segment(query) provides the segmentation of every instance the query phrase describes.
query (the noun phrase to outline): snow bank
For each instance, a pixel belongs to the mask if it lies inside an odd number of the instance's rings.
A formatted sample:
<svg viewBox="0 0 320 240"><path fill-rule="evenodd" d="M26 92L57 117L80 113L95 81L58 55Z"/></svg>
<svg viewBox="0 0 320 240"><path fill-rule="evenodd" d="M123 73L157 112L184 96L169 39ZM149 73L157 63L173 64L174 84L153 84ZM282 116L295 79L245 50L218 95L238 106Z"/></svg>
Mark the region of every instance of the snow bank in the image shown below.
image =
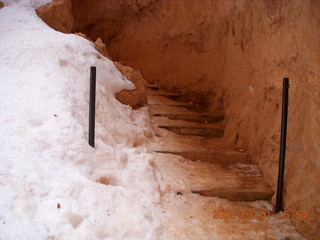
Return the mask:
<svg viewBox="0 0 320 240"><path fill-rule="evenodd" d="M37 17L34 8L50 1L8 1L4 1L5 7L0 10L0 74L1 78L0 93L0 163L0 240L19 239L92 239L157 239L161 232L161 226L158 217L160 198L153 168L148 164L151 158L144 146L145 136L150 132L147 109L134 111L129 107L121 104L114 98L114 94L124 89L134 89L134 85L123 77L111 62L96 51L92 43L78 36L62 34L51 29ZM91 148L87 143L87 135L89 72L90 66L97 66L96 149ZM101 177L106 177L110 182L109 186L96 182Z"/></svg>

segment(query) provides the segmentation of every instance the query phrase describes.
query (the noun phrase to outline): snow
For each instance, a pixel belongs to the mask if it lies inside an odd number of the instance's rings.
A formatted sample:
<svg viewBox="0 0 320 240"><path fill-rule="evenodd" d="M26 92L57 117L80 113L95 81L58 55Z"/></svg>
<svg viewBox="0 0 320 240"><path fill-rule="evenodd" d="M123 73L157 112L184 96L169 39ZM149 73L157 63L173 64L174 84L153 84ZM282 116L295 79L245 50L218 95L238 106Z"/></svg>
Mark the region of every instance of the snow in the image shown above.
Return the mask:
<svg viewBox="0 0 320 240"><path fill-rule="evenodd" d="M182 178L166 182L154 164L152 154L148 153L146 145L147 137L152 134L147 107L134 111L129 107L118 102L113 95L123 89L134 89L134 85L121 75L110 60L105 58L95 50L92 43L76 35L59 33L50 28L36 16L34 9L50 1L48 0L4 0L5 7L0 10L0 74L1 78L0 95L0 240L36 240L40 239L53 240L89 239L94 240L165 239L277 239L302 239L288 220L281 219L276 215L264 221L255 220L247 222L241 218L231 222L226 220L212 221L212 209L232 209L239 211L246 209L260 209L269 210L273 207L268 202L236 203L216 198L206 198L190 193ZM89 72L90 66L97 66L96 148L92 148L87 144L88 126ZM98 182L103 176L111 183L107 185ZM183 196L177 196L176 191L183 189ZM249 174L256 174L256 170L250 167ZM230 171L244 167L240 165L232 167Z"/></svg>
<svg viewBox="0 0 320 240"><path fill-rule="evenodd" d="M145 135L151 129L148 125L148 113L146 109L135 111L117 101L114 97L115 93L125 89L133 89L134 85L123 77L111 62L96 51L92 43L78 36L59 33L51 29L36 16L34 8L40 6L45 1L5 1L5 7L0 10L0 62L1 83L0 94L0 155L1 166L0 171L0 239L156 239L161 231L161 227L158 216L160 197L154 171L149 162L152 157L144 148ZM87 137L89 72L90 66L97 66L96 149L91 148L87 142ZM101 176L110 179L110 185L104 185L96 182Z"/></svg>

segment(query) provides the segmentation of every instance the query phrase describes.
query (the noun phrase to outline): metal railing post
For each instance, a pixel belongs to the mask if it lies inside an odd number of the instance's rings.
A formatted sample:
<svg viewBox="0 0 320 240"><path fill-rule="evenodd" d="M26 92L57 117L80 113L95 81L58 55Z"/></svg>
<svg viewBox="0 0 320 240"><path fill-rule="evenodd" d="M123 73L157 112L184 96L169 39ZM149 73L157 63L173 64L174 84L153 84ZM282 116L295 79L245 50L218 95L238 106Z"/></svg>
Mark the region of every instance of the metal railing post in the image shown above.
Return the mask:
<svg viewBox="0 0 320 240"><path fill-rule="evenodd" d="M282 110L281 131L280 148L279 165L278 178L277 191L276 208L276 212L278 212L283 210L282 203L283 183L284 179L285 159L286 145L287 123L288 109L288 99L289 79L284 77L283 81L283 85L282 106Z"/></svg>
<svg viewBox="0 0 320 240"><path fill-rule="evenodd" d="M88 141L90 146L94 147L95 135L95 111L96 85L96 67L92 66L90 69L90 89L89 108L89 139Z"/></svg>

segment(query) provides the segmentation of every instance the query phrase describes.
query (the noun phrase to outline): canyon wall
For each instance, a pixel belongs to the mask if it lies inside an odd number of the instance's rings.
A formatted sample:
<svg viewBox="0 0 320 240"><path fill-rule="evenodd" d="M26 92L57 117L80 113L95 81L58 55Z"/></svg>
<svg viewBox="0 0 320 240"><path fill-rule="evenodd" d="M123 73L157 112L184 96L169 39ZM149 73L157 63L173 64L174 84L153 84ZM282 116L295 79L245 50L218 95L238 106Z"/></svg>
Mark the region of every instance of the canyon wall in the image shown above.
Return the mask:
<svg viewBox="0 0 320 240"><path fill-rule="evenodd" d="M74 32L80 31L84 32L93 39L101 37L106 44L111 58L140 70L148 82L160 82L163 87L172 90L178 90L196 97L195 101L206 103L214 94L217 103L215 107L221 110L221 95L222 91L214 79L221 80L225 61L225 50L228 31L228 22L224 20L225 12L224 5L216 1L200 1L186 0L182 1L130 0L115 1L105 0L94 0L89 2L85 0L73 0L73 9L75 20Z"/></svg>
<svg viewBox="0 0 320 240"><path fill-rule="evenodd" d="M213 111L225 111L227 125L225 140L247 150L253 162L257 162L272 186L276 189L280 134L282 77L290 77L289 111L284 200L285 209L289 211L292 221L300 232L309 239L320 239L320 159L320 69L320 0L263 0L259 1L241 0L204 0L200 1L188 0L72 0L72 10L74 19L73 32L83 32L94 41L99 37L106 43L109 55L112 59L140 70L144 77L150 82L158 81L165 89L178 90L195 98ZM307 211L307 218L297 219L296 211Z"/></svg>
<svg viewBox="0 0 320 240"><path fill-rule="evenodd" d="M288 210L295 225L309 239L320 239L320 224L318 220L320 216L320 110L320 68L320 14L320 1L301 1L237 1L233 8L228 8L229 30L227 45L225 70L221 82L222 88L227 89L224 98L228 126L226 134L230 141L234 141L238 145L248 149L253 160L257 162L276 190L279 153L281 110L282 78L287 76L290 80L289 99L289 112L284 197L284 208ZM308 215L307 219L297 219L296 211L307 211Z"/></svg>

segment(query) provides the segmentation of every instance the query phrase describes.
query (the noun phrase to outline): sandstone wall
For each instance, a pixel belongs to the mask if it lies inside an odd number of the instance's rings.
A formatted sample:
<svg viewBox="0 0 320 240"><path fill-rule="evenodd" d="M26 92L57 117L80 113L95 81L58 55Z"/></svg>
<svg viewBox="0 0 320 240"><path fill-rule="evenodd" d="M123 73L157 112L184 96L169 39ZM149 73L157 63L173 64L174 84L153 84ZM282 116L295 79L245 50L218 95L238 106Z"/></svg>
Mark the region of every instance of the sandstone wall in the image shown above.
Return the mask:
<svg viewBox="0 0 320 240"><path fill-rule="evenodd" d="M100 36L106 44L111 58L140 70L148 82L159 81L164 88L177 89L185 93L201 96L210 103L210 110L225 110L227 120L226 140L248 150L253 161L257 162L276 190L276 185L279 151L281 108L281 89L283 76L291 79L285 184L284 203L297 229L310 239L320 239L319 225L320 211L320 115L320 69L320 4L319 0L263 0L259 1L241 0L203 0L199 1L189 0L72 0L72 8L75 21L73 31L82 31L94 40ZM308 218L297 220L294 211L308 211Z"/></svg>
<svg viewBox="0 0 320 240"><path fill-rule="evenodd" d="M37 9L37 13L40 18L44 21L51 27L56 30L65 33L71 33L74 21L73 18L71 0L53 0L52 2L44 6Z"/></svg>
<svg viewBox="0 0 320 240"><path fill-rule="evenodd" d="M73 9L75 17L75 31L83 31L89 36L94 39L101 37L106 44L111 58L116 61L120 61L141 71L146 80L150 82L160 81L162 86L166 88L186 92L200 97L199 101L209 100L208 96L215 95L216 102L222 101L221 92L213 79L221 79L225 62L225 43L228 34L227 21L220 21L225 14L222 4L214 1L195 1L191 0L175 1L164 0L160 1L151 0L147 1L137 0L110 1L106 0L101 1L97 0L92 1L80 0L73 0ZM221 103L214 106L221 110ZM211 86L208 88L209 81Z"/></svg>
<svg viewBox="0 0 320 240"><path fill-rule="evenodd" d="M258 162L265 175L269 177L272 184L276 186L279 152L282 77L289 77L291 82L289 92L289 111L284 200L285 204L285 209L289 211L298 230L310 239L320 239L320 227L318 219L320 218L320 179L319 175L320 167L320 103L319 99L320 95L320 33L319 29L320 25L320 1L301 1L242 1L229 12L230 25L227 44L225 71L222 78L223 88L227 89L224 99L228 121L227 134L230 140L236 141L238 145L248 148L253 159ZM296 220L296 211L307 211L309 215L307 219Z"/></svg>

